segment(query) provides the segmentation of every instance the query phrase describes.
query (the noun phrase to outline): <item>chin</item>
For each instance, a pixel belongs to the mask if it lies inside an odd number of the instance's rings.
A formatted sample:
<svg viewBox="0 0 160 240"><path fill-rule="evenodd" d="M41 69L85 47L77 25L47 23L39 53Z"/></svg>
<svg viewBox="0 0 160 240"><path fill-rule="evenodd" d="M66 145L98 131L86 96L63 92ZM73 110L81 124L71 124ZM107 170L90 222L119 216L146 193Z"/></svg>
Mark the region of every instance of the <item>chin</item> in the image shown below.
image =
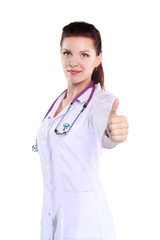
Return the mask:
<svg viewBox="0 0 160 240"><path fill-rule="evenodd" d="M75 84L73 83L78 83L82 81L82 80L77 77L73 76L75 77L70 77L66 78L68 79L68 82L72 83Z"/></svg>

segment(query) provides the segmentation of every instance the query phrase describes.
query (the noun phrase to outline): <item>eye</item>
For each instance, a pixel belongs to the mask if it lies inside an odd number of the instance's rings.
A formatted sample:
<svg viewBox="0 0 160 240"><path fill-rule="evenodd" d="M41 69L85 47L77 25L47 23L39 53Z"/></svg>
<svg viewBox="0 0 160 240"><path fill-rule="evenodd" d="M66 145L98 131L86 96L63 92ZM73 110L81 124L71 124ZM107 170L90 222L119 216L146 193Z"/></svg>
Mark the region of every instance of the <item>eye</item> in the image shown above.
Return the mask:
<svg viewBox="0 0 160 240"><path fill-rule="evenodd" d="M68 56L71 54L69 51L65 51L67 52L63 52L63 55Z"/></svg>
<svg viewBox="0 0 160 240"><path fill-rule="evenodd" d="M84 57L89 57L89 55L85 53L82 53L81 56Z"/></svg>

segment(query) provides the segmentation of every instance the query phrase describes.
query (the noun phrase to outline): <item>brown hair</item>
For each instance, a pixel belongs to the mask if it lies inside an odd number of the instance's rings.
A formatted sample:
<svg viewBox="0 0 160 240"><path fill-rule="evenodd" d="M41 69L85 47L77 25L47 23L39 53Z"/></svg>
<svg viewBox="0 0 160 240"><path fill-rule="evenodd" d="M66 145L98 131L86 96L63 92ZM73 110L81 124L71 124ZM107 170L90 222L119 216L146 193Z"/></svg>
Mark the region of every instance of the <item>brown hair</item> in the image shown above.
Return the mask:
<svg viewBox="0 0 160 240"><path fill-rule="evenodd" d="M94 44L97 56L102 52L102 44L100 32L96 29L94 25L84 22L71 22L71 23L63 27L62 32L61 40L60 42L60 46L62 46L62 42L65 37L80 36L88 37L89 38L93 39ZM91 78L95 84L100 83L102 89L104 89L104 75L102 63L100 63L98 67L94 69Z"/></svg>

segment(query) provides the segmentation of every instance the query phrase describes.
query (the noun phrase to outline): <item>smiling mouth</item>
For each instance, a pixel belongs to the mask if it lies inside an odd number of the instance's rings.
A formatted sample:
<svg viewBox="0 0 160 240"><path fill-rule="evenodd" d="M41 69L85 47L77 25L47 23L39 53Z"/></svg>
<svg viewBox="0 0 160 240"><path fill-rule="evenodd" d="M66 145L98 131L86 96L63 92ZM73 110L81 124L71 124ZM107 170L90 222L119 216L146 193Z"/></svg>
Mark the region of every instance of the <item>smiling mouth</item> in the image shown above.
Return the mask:
<svg viewBox="0 0 160 240"><path fill-rule="evenodd" d="M69 70L67 71L73 75L79 74L81 71L75 70Z"/></svg>

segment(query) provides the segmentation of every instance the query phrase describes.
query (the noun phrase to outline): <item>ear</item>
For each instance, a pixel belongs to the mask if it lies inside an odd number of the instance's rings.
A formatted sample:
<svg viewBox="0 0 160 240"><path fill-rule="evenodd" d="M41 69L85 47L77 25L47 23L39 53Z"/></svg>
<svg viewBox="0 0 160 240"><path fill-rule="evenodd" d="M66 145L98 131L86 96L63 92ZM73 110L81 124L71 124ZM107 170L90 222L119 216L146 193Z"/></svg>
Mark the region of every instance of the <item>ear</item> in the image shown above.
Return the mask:
<svg viewBox="0 0 160 240"><path fill-rule="evenodd" d="M102 61L102 53L100 53L97 57L97 63L96 67L98 67Z"/></svg>

